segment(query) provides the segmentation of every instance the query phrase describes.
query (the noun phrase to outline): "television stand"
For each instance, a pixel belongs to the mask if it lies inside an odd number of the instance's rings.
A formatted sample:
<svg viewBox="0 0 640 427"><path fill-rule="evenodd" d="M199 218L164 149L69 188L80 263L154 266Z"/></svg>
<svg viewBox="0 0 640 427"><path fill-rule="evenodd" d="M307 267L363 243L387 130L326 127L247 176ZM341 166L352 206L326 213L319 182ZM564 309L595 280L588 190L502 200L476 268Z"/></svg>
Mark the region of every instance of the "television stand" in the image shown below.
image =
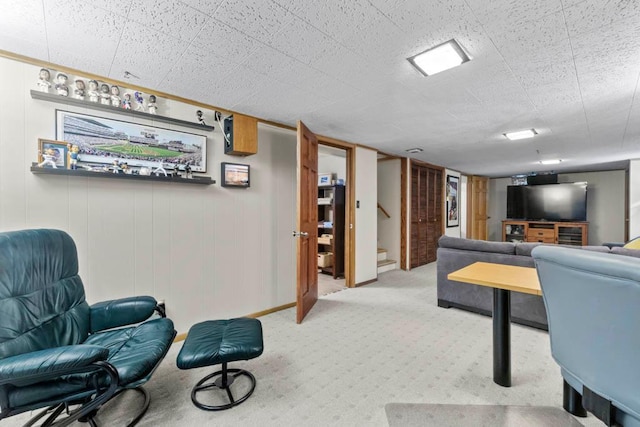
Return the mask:
<svg viewBox="0 0 640 427"><path fill-rule="evenodd" d="M506 242L534 242L580 246L584 246L588 245L588 222L564 222L542 221L508 220L502 220L502 240Z"/></svg>

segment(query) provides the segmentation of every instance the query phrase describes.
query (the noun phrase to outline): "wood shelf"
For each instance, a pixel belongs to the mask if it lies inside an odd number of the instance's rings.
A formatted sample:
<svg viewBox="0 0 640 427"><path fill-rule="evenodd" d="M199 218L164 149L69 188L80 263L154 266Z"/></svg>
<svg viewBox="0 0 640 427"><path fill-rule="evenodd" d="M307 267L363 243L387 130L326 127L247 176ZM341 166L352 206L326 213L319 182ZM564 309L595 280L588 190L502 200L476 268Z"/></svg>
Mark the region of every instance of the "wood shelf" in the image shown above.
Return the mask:
<svg viewBox="0 0 640 427"><path fill-rule="evenodd" d="M80 107L112 112L131 117L140 117L155 121L208 131L214 131L214 126L203 125L198 123L173 118L130 109L125 109L102 104L98 102L92 102L54 94L42 92L35 90L30 91L32 99L42 100Z"/></svg>
<svg viewBox="0 0 640 427"><path fill-rule="evenodd" d="M108 172L97 172L84 170L80 169L74 170L58 168L57 169L40 167L36 165L32 165L30 169L33 174L45 174L63 176L90 177L96 178L119 179L142 181L148 181L172 183L190 184L211 185L216 183L216 181L207 176L198 176L194 175L194 178L190 179L175 177L137 175L125 174L116 174Z"/></svg>

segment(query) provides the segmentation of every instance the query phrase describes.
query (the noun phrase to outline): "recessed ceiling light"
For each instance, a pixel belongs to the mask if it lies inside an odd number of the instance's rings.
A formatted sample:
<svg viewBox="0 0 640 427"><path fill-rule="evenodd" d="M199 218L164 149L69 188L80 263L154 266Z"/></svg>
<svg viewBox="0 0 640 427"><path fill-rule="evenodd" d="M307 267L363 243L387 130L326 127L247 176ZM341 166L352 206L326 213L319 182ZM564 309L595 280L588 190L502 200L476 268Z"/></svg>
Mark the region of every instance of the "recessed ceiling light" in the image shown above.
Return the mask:
<svg viewBox="0 0 640 427"><path fill-rule="evenodd" d="M460 65L463 63L470 61L470 57L465 53L461 46L454 39L448 41L410 58L407 60L425 75L429 76Z"/></svg>
<svg viewBox="0 0 640 427"><path fill-rule="evenodd" d="M413 148L405 150L406 152L411 153L416 153L423 152L423 149L421 148L415 147L417 148Z"/></svg>
<svg viewBox="0 0 640 427"><path fill-rule="evenodd" d="M535 129L530 129L526 130L506 133L503 134L507 139L512 140L518 140L522 139L531 138L538 134L537 133Z"/></svg>
<svg viewBox="0 0 640 427"><path fill-rule="evenodd" d="M541 160L540 163L544 165L549 165L558 164L562 162L562 160L560 159L551 159L549 160Z"/></svg>

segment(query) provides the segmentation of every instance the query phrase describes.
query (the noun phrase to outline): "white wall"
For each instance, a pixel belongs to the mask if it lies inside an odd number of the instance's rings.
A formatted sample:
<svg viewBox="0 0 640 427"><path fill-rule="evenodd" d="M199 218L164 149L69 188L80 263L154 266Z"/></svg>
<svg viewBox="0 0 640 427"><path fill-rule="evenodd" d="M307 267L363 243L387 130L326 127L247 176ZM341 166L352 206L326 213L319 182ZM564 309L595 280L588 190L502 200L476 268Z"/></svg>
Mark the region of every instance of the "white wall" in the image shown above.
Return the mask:
<svg viewBox="0 0 640 427"><path fill-rule="evenodd" d="M466 205L466 199L462 198L461 190L461 186L460 173L449 169L445 169L445 191L443 205L443 214L444 234L448 236L457 237L461 237L461 229L460 224L464 224L464 219L461 214L461 208ZM446 182L447 176L451 176L458 177L458 190L457 200L459 225L455 227L447 227L447 219L448 211L447 213L446 186Z"/></svg>
<svg viewBox="0 0 640 427"><path fill-rule="evenodd" d="M377 279L377 166L377 151L356 146L355 155L356 170L355 183L355 198L359 203L359 209L356 204L355 215L355 248L356 252L355 269L355 283L357 284Z"/></svg>
<svg viewBox="0 0 640 427"><path fill-rule="evenodd" d="M186 332L193 323L203 320L245 315L295 301L295 240L290 236L295 227L296 197L296 136L260 126L258 154L244 158L224 156L220 129L208 132L159 123L155 126L206 134L208 151L207 173L219 183L209 186L43 175L33 175L28 168L37 158L37 138L55 139L55 108L153 125L153 121L31 99L29 91L35 88L39 68L0 57L0 80L6 83L0 108L0 231L49 226L70 232L78 247L81 273L89 302L134 295L149 294L166 301L169 316L173 319L179 333ZM219 186L221 161L251 164L251 189L227 189ZM160 114L170 113L172 117L194 121L197 107L173 101L160 102Z"/></svg>
<svg viewBox="0 0 640 427"><path fill-rule="evenodd" d="M401 210L401 159L377 161L377 174L378 180L377 193L378 201L381 205L388 213L390 218L384 215L380 209L377 210L378 240L378 246L387 250L387 258L399 262L400 258Z"/></svg>
<svg viewBox="0 0 640 427"><path fill-rule="evenodd" d="M321 174L330 173L334 174L334 179L342 179L346 182L346 154L341 157L336 155L319 155L318 162L318 173Z"/></svg>
<svg viewBox="0 0 640 427"><path fill-rule="evenodd" d="M559 174L558 181L563 183L568 182L580 182L584 181L588 182L587 199L587 220L589 224L588 241L590 245L600 245L604 242L620 242L624 241L625 177L625 171L621 170L607 171ZM489 212L489 240L501 241L501 222L506 216L506 187L512 183L510 178L490 179Z"/></svg>

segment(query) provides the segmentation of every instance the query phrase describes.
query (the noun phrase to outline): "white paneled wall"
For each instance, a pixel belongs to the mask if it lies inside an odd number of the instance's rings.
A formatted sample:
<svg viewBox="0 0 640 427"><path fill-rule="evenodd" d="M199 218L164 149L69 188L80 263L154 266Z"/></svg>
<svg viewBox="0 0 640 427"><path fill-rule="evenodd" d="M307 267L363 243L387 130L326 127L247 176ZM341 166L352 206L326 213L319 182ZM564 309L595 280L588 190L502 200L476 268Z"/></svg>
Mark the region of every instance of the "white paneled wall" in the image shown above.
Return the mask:
<svg viewBox="0 0 640 427"><path fill-rule="evenodd" d="M295 242L290 233L295 228L296 200L296 134L260 125L258 154L244 158L225 156L219 127L212 133L98 111L31 99L29 91L35 89L39 67L0 58L0 80L5 82L0 110L0 231L42 227L63 229L72 235L78 248L81 274L90 303L124 296L149 294L166 301L169 316L174 320L179 333L186 332L193 323L203 320L245 315L295 301ZM33 175L29 170L30 163L37 159L37 138L55 139L55 108L207 135L207 171L218 183L210 186L40 175ZM251 189L229 189L219 186L221 161L251 164ZM159 113L196 122L196 107L178 102L161 100Z"/></svg>

